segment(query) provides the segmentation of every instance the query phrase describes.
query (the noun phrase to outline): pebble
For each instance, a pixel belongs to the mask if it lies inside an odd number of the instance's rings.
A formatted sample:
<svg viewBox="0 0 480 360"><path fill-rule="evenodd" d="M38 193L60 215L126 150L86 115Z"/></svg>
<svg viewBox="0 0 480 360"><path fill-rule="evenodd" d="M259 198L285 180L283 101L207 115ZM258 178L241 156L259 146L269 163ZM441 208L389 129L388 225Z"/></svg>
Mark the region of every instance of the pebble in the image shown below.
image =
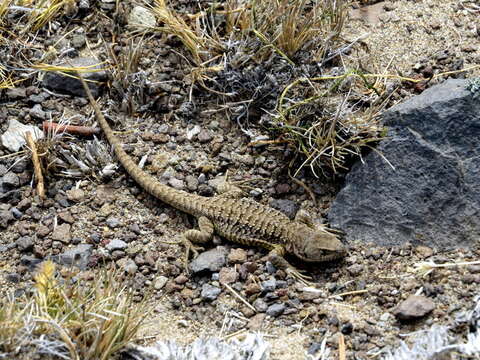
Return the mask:
<svg viewBox="0 0 480 360"><path fill-rule="evenodd" d="M67 223L66 223L56 226L51 235L52 240L60 241L66 244L70 243L71 237L71 225Z"/></svg>
<svg viewBox="0 0 480 360"><path fill-rule="evenodd" d="M114 217L111 217L106 220L106 222L107 226L112 229L114 229L120 226L121 223L119 219Z"/></svg>
<svg viewBox="0 0 480 360"><path fill-rule="evenodd" d="M273 317L277 317L283 314L286 308L286 305L283 303L276 303L269 306L266 311L266 314Z"/></svg>
<svg viewBox="0 0 480 360"><path fill-rule="evenodd" d="M41 120L45 120L47 117L46 113L43 110L41 105L39 104L35 104L29 111L30 116L35 119Z"/></svg>
<svg viewBox="0 0 480 360"><path fill-rule="evenodd" d="M124 272L131 275L136 273L138 271L138 267L136 263L132 259L123 257L125 258L121 258L116 262L119 267L122 268Z"/></svg>
<svg viewBox="0 0 480 360"><path fill-rule="evenodd" d="M254 308L259 312L266 312L267 308L268 310L268 306L267 304L263 299L259 298L257 298L253 303Z"/></svg>
<svg viewBox="0 0 480 360"><path fill-rule="evenodd" d="M91 260L93 250L93 246L90 244L79 244L73 248L69 249L62 253L54 257L54 261L62 265L69 266L75 266L81 270L86 270Z"/></svg>
<svg viewBox="0 0 480 360"><path fill-rule="evenodd" d="M108 251L112 252L116 250L123 250L127 248L128 244L122 240L118 239L114 239L110 241L105 247Z"/></svg>
<svg viewBox="0 0 480 360"><path fill-rule="evenodd" d="M207 270L212 272L216 272L220 271L223 266L225 266L226 262L227 250L223 247L218 247L201 253L191 262L189 266L193 273L196 273Z"/></svg>
<svg viewBox="0 0 480 360"><path fill-rule="evenodd" d="M247 325L247 328L252 331L259 331L262 327L264 323L266 316L266 314L261 313L253 316L249 321Z"/></svg>
<svg viewBox="0 0 480 360"><path fill-rule="evenodd" d="M80 202L84 201L85 197L85 193L82 189L78 189L74 188L67 191L66 192L67 199L73 202Z"/></svg>
<svg viewBox="0 0 480 360"><path fill-rule="evenodd" d="M242 264L246 262L247 258L247 253L244 249L240 248L235 248L231 250L228 256L228 260L229 262L234 264L238 263Z"/></svg>
<svg viewBox="0 0 480 360"><path fill-rule="evenodd" d="M168 184L172 187L178 190L183 190L185 189L185 185L184 181L173 177L168 180Z"/></svg>
<svg viewBox="0 0 480 360"><path fill-rule="evenodd" d="M220 270L219 276L219 280L220 284L230 284L236 282L238 279L238 272L234 269L236 268L229 268L225 267Z"/></svg>
<svg viewBox="0 0 480 360"><path fill-rule="evenodd" d="M399 320L404 321L414 320L423 317L435 309L435 303L430 299L424 296L418 295L411 295L394 309L393 313Z"/></svg>
<svg viewBox="0 0 480 360"><path fill-rule="evenodd" d="M32 238L28 236L23 236L18 239L15 243L18 249L22 252L26 252L32 250L34 244Z"/></svg>
<svg viewBox="0 0 480 360"><path fill-rule="evenodd" d="M202 299L209 301L212 301L216 299L221 292L221 289L208 283L207 283L202 286L201 295Z"/></svg>
<svg viewBox="0 0 480 360"><path fill-rule="evenodd" d="M261 288L263 293L270 292L274 291L276 287L276 280L275 278L271 278L271 279L261 282Z"/></svg>
<svg viewBox="0 0 480 360"><path fill-rule="evenodd" d="M354 264L348 267L347 270L352 276L357 276L364 272L365 266L357 263L358 264Z"/></svg>
<svg viewBox="0 0 480 360"><path fill-rule="evenodd" d="M165 286L168 281L168 278L164 276L160 276L154 281L153 286L155 290L160 290Z"/></svg>

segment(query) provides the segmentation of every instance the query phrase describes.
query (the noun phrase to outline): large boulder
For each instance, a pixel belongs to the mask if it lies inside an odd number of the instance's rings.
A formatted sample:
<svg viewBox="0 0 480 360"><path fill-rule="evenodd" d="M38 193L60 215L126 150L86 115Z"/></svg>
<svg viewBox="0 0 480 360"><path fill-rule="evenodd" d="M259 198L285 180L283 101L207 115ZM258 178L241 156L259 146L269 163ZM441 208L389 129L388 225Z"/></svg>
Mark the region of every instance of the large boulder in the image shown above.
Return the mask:
<svg viewBox="0 0 480 360"><path fill-rule="evenodd" d="M380 143L376 152L372 152L365 157L364 162L355 164L346 178L345 184L332 205L329 215L331 226L345 231L347 241L357 240L385 245L391 245L409 242L436 247L466 246L480 239L480 92L471 81L451 79L431 88L386 112L382 119L388 130L388 138Z"/></svg>

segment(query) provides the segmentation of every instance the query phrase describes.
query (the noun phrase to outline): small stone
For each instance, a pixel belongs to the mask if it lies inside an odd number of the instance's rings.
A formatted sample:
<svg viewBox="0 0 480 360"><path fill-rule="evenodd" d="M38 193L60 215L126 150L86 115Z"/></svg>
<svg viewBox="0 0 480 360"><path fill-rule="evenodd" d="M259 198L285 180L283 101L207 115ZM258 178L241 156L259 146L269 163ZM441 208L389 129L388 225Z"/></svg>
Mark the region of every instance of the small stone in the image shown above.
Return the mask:
<svg viewBox="0 0 480 360"><path fill-rule="evenodd" d="M205 143L210 142L213 138L212 133L208 130L202 129L198 134L198 141L201 143Z"/></svg>
<svg viewBox="0 0 480 360"><path fill-rule="evenodd" d="M222 247L217 247L217 248L206 251L199 254L190 264L190 269L195 273L207 270L212 272L216 272L220 271L222 267L226 265L226 249Z"/></svg>
<svg viewBox="0 0 480 360"><path fill-rule="evenodd" d="M5 276L5 277L7 281L14 283L19 283L21 279L20 275L17 273L10 273Z"/></svg>
<svg viewBox="0 0 480 360"><path fill-rule="evenodd" d="M347 271L353 276L357 276L361 274L364 270L364 265L360 264L353 264L347 268Z"/></svg>
<svg viewBox="0 0 480 360"><path fill-rule="evenodd" d="M37 227L36 232L37 236L41 237L42 238L46 236L50 233L50 229L46 226L42 224L39 224Z"/></svg>
<svg viewBox="0 0 480 360"><path fill-rule="evenodd" d="M258 298L254 301L253 305L255 309L259 312L264 312L268 309L268 305L267 304L263 299L259 298Z"/></svg>
<svg viewBox="0 0 480 360"><path fill-rule="evenodd" d="M282 315L286 308L286 305L283 303L277 303L270 305L266 311L266 314L270 316L275 317Z"/></svg>
<svg viewBox="0 0 480 360"><path fill-rule="evenodd" d="M112 252L116 250L123 250L127 248L128 244L122 240L118 239L113 239L105 246L108 251Z"/></svg>
<svg viewBox="0 0 480 360"><path fill-rule="evenodd" d="M165 286L165 290L169 293L177 292L182 290L184 286L182 285L177 284L173 281L170 280L169 282L168 280Z"/></svg>
<svg viewBox="0 0 480 360"><path fill-rule="evenodd" d="M12 100L16 100L27 97L25 88L16 87L14 88L8 88L6 91L6 95L8 99Z"/></svg>
<svg viewBox="0 0 480 360"><path fill-rule="evenodd" d="M62 220L64 222L69 224L73 224L75 221L74 217L71 214L68 210L64 211L61 211L57 213L58 218Z"/></svg>
<svg viewBox="0 0 480 360"><path fill-rule="evenodd" d="M85 197L85 193L82 189L78 189L74 188L67 191L66 190L67 199L74 202L80 202L84 201Z"/></svg>
<svg viewBox="0 0 480 360"><path fill-rule="evenodd" d="M243 249L239 248L236 248L231 250L228 256L228 261L235 264L237 263L242 264L246 262L247 258L247 252Z"/></svg>
<svg viewBox="0 0 480 360"><path fill-rule="evenodd" d="M261 289L260 285L254 282L250 282L245 288L245 294L248 296L258 293L260 293Z"/></svg>
<svg viewBox="0 0 480 360"><path fill-rule="evenodd" d="M221 292L221 289L208 283L207 283L202 286L201 295L202 299L206 300L211 301L215 300Z"/></svg>
<svg viewBox="0 0 480 360"><path fill-rule="evenodd" d="M77 49L81 49L86 43L86 39L84 34L76 34L72 36L71 43L73 47Z"/></svg>
<svg viewBox="0 0 480 360"><path fill-rule="evenodd" d="M262 292L266 293L267 292L271 292L275 290L276 286L276 281L275 277L261 283Z"/></svg>
<svg viewBox="0 0 480 360"><path fill-rule="evenodd" d="M28 236L22 236L15 242L18 249L22 252L26 252L32 250L34 244L32 238Z"/></svg>
<svg viewBox="0 0 480 360"><path fill-rule="evenodd" d="M270 206L280 211L290 218L291 219L293 219L299 208L299 205L295 202L291 200L285 199L274 199L270 201Z"/></svg>
<svg viewBox="0 0 480 360"><path fill-rule="evenodd" d="M52 240L60 241L66 244L70 243L71 237L71 232L70 234L71 229L71 225L66 223L59 225L53 230L53 231L51 236Z"/></svg>
<svg viewBox="0 0 480 360"><path fill-rule="evenodd" d="M116 262L119 267L122 268L125 273L130 275L134 274L138 271L138 267L134 260L131 260L133 259L122 257L124 258L121 258Z"/></svg>
<svg viewBox="0 0 480 360"><path fill-rule="evenodd" d="M220 270L219 277L219 282L222 284L230 284L236 282L238 279L238 272L234 269L236 268L229 268L225 267Z"/></svg>
<svg viewBox="0 0 480 360"><path fill-rule="evenodd" d="M138 28L142 30L146 28L151 28L156 26L156 19L153 13L149 10L144 7L140 6L135 6L131 11L128 17L128 26Z"/></svg>
<svg viewBox="0 0 480 360"><path fill-rule="evenodd" d="M178 276L174 279L175 283L183 285L184 284L188 281L188 277L183 274L182 274Z"/></svg>
<svg viewBox="0 0 480 360"><path fill-rule="evenodd" d="M161 290L166 284L168 280L168 278L164 276L160 276L154 281L153 286L155 290Z"/></svg>
<svg viewBox="0 0 480 360"><path fill-rule="evenodd" d="M39 104L35 104L29 111L30 116L35 119L41 120L45 120L47 116L46 115L45 111L43 111L42 106Z"/></svg>
<svg viewBox="0 0 480 360"><path fill-rule="evenodd" d="M69 266L75 266L82 270L86 270L91 260L91 256L93 251L93 246L90 244L80 244L75 247L66 251L58 256L54 257L54 261L62 265Z"/></svg>
<svg viewBox="0 0 480 360"><path fill-rule="evenodd" d="M178 190L183 190L185 189L185 185L184 181L173 177L168 180L168 184L174 188Z"/></svg>
<svg viewBox="0 0 480 360"><path fill-rule="evenodd" d="M248 329L252 331L257 331L261 330L263 324L266 317L266 314L264 314L260 313L253 316L249 321L247 325Z"/></svg>
<svg viewBox="0 0 480 360"><path fill-rule="evenodd" d="M119 219L112 217L111 217L106 220L106 222L107 226L112 229L114 229L120 226L120 224L121 224Z"/></svg>
<svg viewBox="0 0 480 360"><path fill-rule="evenodd" d="M191 175L187 175L185 179L185 180L187 184L187 189L191 191L196 191L198 188L199 182L197 178Z"/></svg>
<svg viewBox="0 0 480 360"><path fill-rule="evenodd" d="M393 311L394 315L400 320L407 321L416 319L421 318L433 311L435 307L435 303L430 299L420 295L411 295L405 300L396 307Z"/></svg>
<svg viewBox="0 0 480 360"><path fill-rule="evenodd" d="M12 172L7 172L0 180L0 187L2 187L5 189L12 189L16 188L20 186L20 179L18 175Z"/></svg>
<svg viewBox="0 0 480 360"><path fill-rule="evenodd" d="M425 246L420 245L415 248L415 252L423 259L427 258L433 255L433 251L432 248Z"/></svg>

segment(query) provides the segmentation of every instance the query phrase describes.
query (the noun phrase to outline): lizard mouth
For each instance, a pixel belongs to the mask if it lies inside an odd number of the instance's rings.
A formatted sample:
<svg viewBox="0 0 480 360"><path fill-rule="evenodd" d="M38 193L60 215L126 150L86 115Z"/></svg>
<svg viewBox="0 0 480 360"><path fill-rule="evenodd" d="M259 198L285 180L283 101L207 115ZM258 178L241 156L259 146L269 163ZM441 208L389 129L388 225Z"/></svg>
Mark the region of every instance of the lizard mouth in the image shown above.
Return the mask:
<svg viewBox="0 0 480 360"><path fill-rule="evenodd" d="M297 254L296 255L298 258L304 261L309 263L322 262L326 262L336 260L342 258L346 255L347 251L336 251L328 252L326 251L324 255L319 255L318 257L314 258L308 258L304 256Z"/></svg>

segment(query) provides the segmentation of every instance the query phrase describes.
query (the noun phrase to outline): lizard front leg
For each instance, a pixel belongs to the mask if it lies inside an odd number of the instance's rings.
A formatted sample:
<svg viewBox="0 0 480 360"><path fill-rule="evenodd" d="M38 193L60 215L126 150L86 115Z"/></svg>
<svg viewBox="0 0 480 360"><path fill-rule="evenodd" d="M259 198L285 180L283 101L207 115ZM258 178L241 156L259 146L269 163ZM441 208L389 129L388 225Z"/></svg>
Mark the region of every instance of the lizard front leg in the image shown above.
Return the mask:
<svg viewBox="0 0 480 360"><path fill-rule="evenodd" d="M194 229L188 230L183 234L183 242L185 246L185 255L184 264L186 272L188 272L188 262L190 251L193 251L194 257L198 256L198 251L203 250L203 248L199 246L195 246L194 244L204 244L211 240L213 236L214 230L214 226L210 219L206 217L202 216L198 218L198 222L199 230Z"/></svg>
<svg viewBox="0 0 480 360"><path fill-rule="evenodd" d="M313 284L308 280L311 280L311 277L303 274L297 269L288 262L284 257L286 253L285 249L282 245L277 245L274 249L270 251L268 256L270 261L274 266L287 272L287 274L298 280L307 286L311 286Z"/></svg>

